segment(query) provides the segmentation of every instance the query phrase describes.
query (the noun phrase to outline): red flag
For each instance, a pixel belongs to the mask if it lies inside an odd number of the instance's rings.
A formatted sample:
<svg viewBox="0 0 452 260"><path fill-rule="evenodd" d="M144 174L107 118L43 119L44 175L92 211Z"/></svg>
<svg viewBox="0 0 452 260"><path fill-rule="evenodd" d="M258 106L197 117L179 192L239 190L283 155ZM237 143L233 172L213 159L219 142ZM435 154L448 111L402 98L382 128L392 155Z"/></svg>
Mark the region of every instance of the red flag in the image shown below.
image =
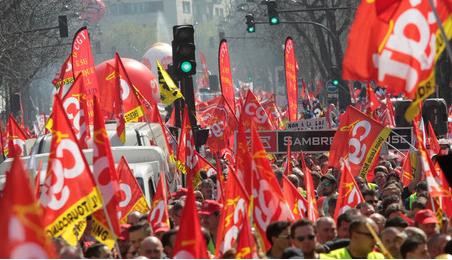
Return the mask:
<svg viewBox="0 0 452 260"><path fill-rule="evenodd" d="M200 83L199 86L201 88L209 88L209 76L207 64L206 58L204 54L200 51L199 50L199 55L201 63L202 73L199 77L198 75L199 83Z"/></svg>
<svg viewBox="0 0 452 260"><path fill-rule="evenodd" d="M136 90L131 81L128 75L120 58L118 53L115 53L115 67L116 83L117 95L115 99L115 113L118 120L117 133L122 143L125 143L125 123L130 122L136 122L144 116L144 111L138 98L136 92Z"/></svg>
<svg viewBox="0 0 452 260"><path fill-rule="evenodd" d="M220 219L218 223L218 229L216 241L216 257L220 258L225 251L235 247L239 236L239 231L243 228L244 222L249 221L248 212L250 198L234 170L231 169L232 171L228 173L229 178L227 180L224 192L224 206L220 216Z"/></svg>
<svg viewBox="0 0 452 260"><path fill-rule="evenodd" d="M270 243L266 238L266 229L269 224L276 221L291 221L294 219L274 173L273 172L265 150L261 142L258 134L254 126L251 128L252 152L252 159L251 163L253 183L253 200L254 209L253 214L256 227L257 233L261 238L264 243L266 251L271 247Z"/></svg>
<svg viewBox="0 0 452 260"><path fill-rule="evenodd" d="M127 218L128 214L134 211L137 211L144 214L149 211L149 208L146 201L145 197L143 193L126 160L124 157L122 157L117 167L117 171L119 176L119 197L118 218L121 224L127 223Z"/></svg>
<svg viewBox="0 0 452 260"><path fill-rule="evenodd" d="M160 227L166 227L169 231L170 227L167 200L167 185L164 172L161 172L155 195L154 196L152 202L151 210L149 216L149 222L154 232Z"/></svg>
<svg viewBox="0 0 452 260"><path fill-rule="evenodd" d="M261 104L262 106L265 110L268 115L273 126L274 126L278 129L283 129L284 125L283 119L280 111L275 103L274 99L274 95L271 96L271 97L262 103Z"/></svg>
<svg viewBox="0 0 452 260"><path fill-rule="evenodd" d="M49 236L56 237L67 231L72 231L74 226L91 214L102 207L102 198L97 188L91 172L85 157L81 150L69 121L66 116L60 98L57 96L54 97L54 105L52 110L54 121L52 131L52 138L45 185L41 188L41 196L40 198L45 214L44 222L46 226L46 231Z"/></svg>
<svg viewBox="0 0 452 260"><path fill-rule="evenodd" d="M0 215L0 235L2 239L0 246L0 258L6 259L11 258L20 258L24 259L39 258L53 258L57 257L51 240L45 230L44 219L44 213L38 203L30 185L29 175L25 170L21 159L17 156L13 162L11 168L6 175L6 181L3 192L3 196L0 199L0 205L2 212Z"/></svg>
<svg viewBox="0 0 452 260"><path fill-rule="evenodd" d="M381 106L381 104L370 85L371 84L367 84L367 99L369 107L368 113L371 114Z"/></svg>
<svg viewBox="0 0 452 260"><path fill-rule="evenodd" d="M69 89L62 100L64 109L69 120L72 126L73 131L77 137L82 148L87 148L87 141L90 137L89 124L88 111L87 96L84 85L84 80L80 73L76 78L74 82Z"/></svg>
<svg viewBox="0 0 452 260"><path fill-rule="evenodd" d="M296 67L297 63L295 53L295 49L294 43L291 37L287 37L285 42L284 57L285 71L286 87L288 103L289 121L297 121L298 107L298 96L297 71Z"/></svg>
<svg viewBox="0 0 452 260"><path fill-rule="evenodd" d="M253 93L250 91L248 91L246 100L244 105L240 114L240 121L247 129L251 128L251 124L253 124L260 130L273 130L274 128L270 121L269 122L269 117L264 108L260 104Z"/></svg>
<svg viewBox="0 0 452 260"><path fill-rule="evenodd" d="M441 152L441 148L438 142L438 140L436 136L435 132L432 126L430 121L429 120L428 125L429 141L430 149L434 154L438 154Z"/></svg>
<svg viewBox="0 0 452 260"><path fill-rule="evenodd" d="M73 71L72 73L71 55L69 55L64 62L61 67L59 72L55 75L55 77L52 81L52 83L55 87L60 88L67 84L74 82Z"/></svg>
<svg viewBox="0 0 452 260"><path fill-rule="evenodd" d="M92 110L93 102L93 95L98 95L98 86L97 77L95 71L95 66L94 59L92 53L91 46L88 29L85 27L83 27L77 31L74 37L72 45L71 61L73 74L73 78L75 78L81 73L84 80L84 84L87 95L86 97L87 99L89 122L92 123L92 118L93 114Z"/></svg>
<svg viewBox="0 0 452 260"><path fill-rule="evenodd" d="M329 165L337 168L341 168L340 163L342 157L347 160L350 166L350 171L353 176L359 176L366 178L368 173L371 169L383 143L386 140L390 133L391 129L383 126L378 122L364 114L352 106L348 106L344 114L340 115L340 124L335 134L330 150Z"/></svg>
<svg viewBox="0 0 452 260"><path fill-rule="evenodd" d="M231 67L230 63L228 47L227 41L223 39L220 43L219 47L218 58L219 69L220 83L222 94L231 108L235 108L235 100L234 87L233 83Z"/></svg>
<svg viewBox="0 0 452 260"><path fill-rule="evenodd" d="M196 148L188 114L188 108L186 105L184 109L184 114L182 122L182 128L179 143L177 155L177 167L181 173L185 174L194 169L198 162L198 158L195 153Z"/></svg>
<svg viewBox="0 0 452 260"><path fill-rule="evenodd" d="M307 209L309 208L309 204L307 200L301 195L299 191L293 184L286 176L283 176L283 189L285 197L288 203L292 213L295 219L299 219L303 218L307 216Z"/></svg>
<svg viewBox="0 0 452 260"><path fill-rule="evenodd" d="M411 162L411 153L409 152L407 153L402 166L402 173L401 180L402 182L404 187L407 187L411 182L413 180L414 172L413 166Z"/></svg>
<svg viewBox="0 0 452 260"><path fill-rule="evenodd" d="M255 239L250 226L249 219L244 219L242 227L238 235L237 242L237 247L236 251L237 251L235 258L238 259L258 259L259 257L257 250Z"/></svg>
<svg viewBox="0 0 452 260"><path fill-rule="evenodd" d="M252 159L249 149L248 144L245 133L245 128L243 124L239 124L237 134L237 147L235 157L235 168L240 181L244 186L247 193L252 195L253 185L253 180L251 168L251 164L250 163Z"/></svg>
<svg viewBox="0 0 452 260"><path fill-rule="evenodd" d="M374 80L377 85L385 87L394 95L402 93L413 100L412 104L408 109L405 116L410 122L419 111L417 106L419 102L426 98L435 91L434 65L445 47L441 39L438 25L435 21L429 1L406 1L380 0L378 1L362 1L357 10L348 38L348 43L343 62L343 80L360 80L365 81ZM440 23L447 24L452 15L447 8L444 1L437 1L436 8ZM447 30L446 33L449 40L452 36L452 30Z"/></svg>
<svg viewBox="0 0 452 260"><path fill-rule="evenodd" d="M344 165L342 173L340 178L338 195L337 199L336 208L334 214L334 219L338 220L337 219L340 214L344 213L347 209L354 208L360 203L365 201L356 183L354 178L350 172L348 166Z"/></svg>
<svg viewBox="0 0 452 260"><path fill-rule="evenodd" d="M316 195L311 171L306 165L303 152L301 152L302 171L305 173L304 178L305 187L306 191L306 197L309 203L307 210L307 218L314 222L319 218L319 215L317 205Z"/></svg>
<svg viewBox="0 0 452 260"><path fill-rule="evenodd" d="M94 135L93 139L94 143L93 152L93 173L97 186L101 193L104 207L104 211L98 211L94 213L91 234L99 241L107 245L110 249L114 247L115 237L120 236L120 231L119 220L117 215L118 209L119 199L117 195L119 190L118 175L116 171L109 138L105 128L104 117L100 110L99 102L96 96L94 96Z"/></svg>
<svg viewBox="0 0 452 260"><path fill-rule="evenodd" d="M233 134L234 129L237 127L238 123L236 117L223 96L220 96L217 100L218 102L208 106L202 111L202 119L204 125L210 127L209 136L207 143L213 151L220 151L221 149L229 146L228 141L229 137Z"/></svg>
<svg viewBox="0 0 452 260"><path fill-rule="evenodd" d="M183 210L181 219L184 219L181 222L175 241L173 250L174 254L174 258L193 259L208 259L210 258L208 254L205 240L201 231L201 227L199 222L199 218L195 202L192 179L190 175L187 175L187 188L188 190L184 208Z"/></svg>
<svg viewBox="0 0 452 260"><path fill-rule="evenodd" d="M393 105L390 99L390 96L387 92L386 97L386 103L387 115L387 119L385 123L385 125L389 126L389 127L393 128L396 126L395 119L395 110Z"/></svg>
<svg viewBox="0 0 452 260"><path fill-rule="evenodd" d="M18 156L24 156L26 152L25 149L25 142L28 137L27 136L22 129L18 124L12 115L11 114L8 118L7 128L8 128L7 136L8 142L8 157L11 158Z"/></svg>

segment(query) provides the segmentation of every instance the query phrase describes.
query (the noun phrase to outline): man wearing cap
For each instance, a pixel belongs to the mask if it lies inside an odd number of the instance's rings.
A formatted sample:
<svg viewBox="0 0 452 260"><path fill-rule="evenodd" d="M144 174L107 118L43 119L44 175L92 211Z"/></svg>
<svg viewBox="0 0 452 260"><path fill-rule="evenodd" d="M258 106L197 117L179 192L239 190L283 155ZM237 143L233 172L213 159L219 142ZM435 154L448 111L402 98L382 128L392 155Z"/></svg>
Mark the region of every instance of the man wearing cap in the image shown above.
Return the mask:
<svg viewBox="0 0 452 260"><path fill-rule="evenodd" d="M335 177L331 174L326 174L320 178L320 183L318 187L317 192L319 196L319 207L323 210L324 214L328 214L328 200L332 198L337 194L336 189L337 191L337 182Z"/></svg>
<svg viewBox="0 0 452 260"><path fill-rule="evenodd" d="M437 226L438 222L436 217L432 210L428 209L424 209L418 211L415 216L415 226L418 227L424 231L427 236L427 238L430 238L437 234L438 234Z"/></svg>
<svg viewBox="0 0 452 260"><path fill-rule="evenodd" d="M211 239L209 243L209 251L214 254L218 227L219 219L220 215L223 205L215 200L205 200L202 205L201 211L198 212L201 217L201 225L209 231Z"/></svg>

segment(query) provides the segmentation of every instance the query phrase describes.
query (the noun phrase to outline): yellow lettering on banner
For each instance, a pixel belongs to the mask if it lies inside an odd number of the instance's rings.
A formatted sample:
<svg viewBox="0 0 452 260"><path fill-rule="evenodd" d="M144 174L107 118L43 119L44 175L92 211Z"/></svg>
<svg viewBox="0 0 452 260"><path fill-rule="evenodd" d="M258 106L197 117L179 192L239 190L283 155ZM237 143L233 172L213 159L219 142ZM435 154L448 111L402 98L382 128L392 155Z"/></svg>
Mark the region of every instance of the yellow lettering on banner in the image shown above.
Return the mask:
<svg viewBox="0 0 452 260"><path fill-rule="evenodd" d="M139 106L133 109L134 110L129 111L124 114L124 118L126 123L134 121L136 122L137 120L143 116L144 116L144 114L143 110L141 106Z"/></svg>
<svg viewBox="0 0 452 260"><path fill-rule="evenodd" d="M88 216L94 212L102 207L102 200L99 192L97 188L95 188L91 191L92 192L75 203L54 220L53 223L49 224L46 228L46 233L51 237L56 237L60 235L68 229L72 227L82 221Z"/></svg>
<svg viewBox="0 0 452 260"><path fill-rule="evenodd" d="M372 166L374 160L377 153L381 147L382 143L389 137L391 130L391 129L385 127L379 134L377 138L374 141L368 152L362 167L359 175L364 178L366 178L370 167Z"/></svg>
<svg viewBox="0 0 452 260"><path fill-rule="evenodd" d="M63 234L61 234L61 236L69 245L73 246L77 246L78 241L79 241L83 234L87 226L87 222L86 219L85 219L72 226L72 227L65 230Z"/></svg>
<svg viewBox="0 0 452 260"><path fill-rule="evenodd" d="M414 117L420 113L419 104L428 97L435 92L435 71L434 67L431 73L426 80L419 83L416 90L415 96L409 107L407 109L404 116L407 121L410 122L414 119ZM437 61L445 48L445 42L443 38L439 29L438 29L436 33L436 51L434 60ZM450 39L452 38L452 16L448 15L450 16L444 21L443 26L446 33L447 38Z"/></svg>
<svg viewBox="0 0 452 260"><path fill-rule="evenodd" d="M150 210L146 200L144 196L141 196L141 197L125 215L125 216L122 217L120 221L121 224L126 224L127 222L127 217L129 214L130 213L134 211L137 211L143 214L147 213Z"/></svg>
<svg viewBox="0 0 452 260"><path fill-rule="evenodd" d="M93 218L92 223L91 230L91 234L96 240L105 245L111 250L114 246L116 238L113 232L99 221L95 218Z"/></svg>

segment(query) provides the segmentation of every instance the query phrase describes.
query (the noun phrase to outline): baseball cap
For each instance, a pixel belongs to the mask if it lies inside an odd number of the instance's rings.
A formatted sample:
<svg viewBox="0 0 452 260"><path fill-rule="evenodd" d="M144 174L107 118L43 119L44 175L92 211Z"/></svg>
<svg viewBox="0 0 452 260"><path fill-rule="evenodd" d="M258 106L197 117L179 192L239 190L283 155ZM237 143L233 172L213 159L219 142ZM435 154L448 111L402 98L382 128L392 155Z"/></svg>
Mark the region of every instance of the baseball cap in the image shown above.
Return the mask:
<svg viewBox="0 0 452 260"><path fill-rule="evenodd" d="M438 222L436 217L432 210L428 209L424 209L418 211L415 216L415 223L420 224L430 224L432 223L437 224Z"/></svg>
<svg viewBox="0 0 452 260"><path fill-rule="evenodd" d="M165 223L159 223L153 226L153 230L154 234L157 234L161 232L166 232L170 230L169 226Z"/></svg>
<svg viewBox="0 0 452 260"><path fill-rule="evenodd" d="M216 212L218 212L222 210L223 206L222 204L214 200L204 200L201 210L199 213L201 215L210 215Z"/></svg>

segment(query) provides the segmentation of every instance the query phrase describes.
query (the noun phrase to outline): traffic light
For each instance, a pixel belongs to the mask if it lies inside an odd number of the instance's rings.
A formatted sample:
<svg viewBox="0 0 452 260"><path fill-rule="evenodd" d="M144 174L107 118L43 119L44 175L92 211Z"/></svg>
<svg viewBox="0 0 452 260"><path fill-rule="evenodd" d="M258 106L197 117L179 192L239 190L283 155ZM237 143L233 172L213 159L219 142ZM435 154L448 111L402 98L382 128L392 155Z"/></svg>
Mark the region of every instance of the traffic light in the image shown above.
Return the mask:
<svg viewBox="0 0 452 260"><path fill-rule="evenodd" d="M247 32L250 33L254 33L255 31L255 22L253 14L247 14L246 17Z"/></svg>
<svg viewBox="0 0 452 260"><path fill-rule="evenodd" d="M62 15L58 16L58 23L59 33L61 38L65 38L68 37L68 27L67 16L65 15Z"/></svg>
<svg viewBox="0 0 452 260"><path fill-rule="evenodd" d="M339 84L339 80L338 79L334 79L333 78L332 83L334 86L338 86Z"/></svg>
<svg viewBox="0 0 452 260"><path fill-rule="evenodd" d="M268 0L266 4L267 4L267 8L269 21L270 25L276 25L280 23L280 20L278 12L276 9L277 9L277 4L275 0Z"/></svg>
<svg viewBox="0 0 452 260"><path fill-rule="evenodd" d="M173 27L173 32L172 51L174 71L175 76L179 78L183 78L192 75L196 74L195 46L194 41L194 29L192 25L177 25Z"/></svg>

